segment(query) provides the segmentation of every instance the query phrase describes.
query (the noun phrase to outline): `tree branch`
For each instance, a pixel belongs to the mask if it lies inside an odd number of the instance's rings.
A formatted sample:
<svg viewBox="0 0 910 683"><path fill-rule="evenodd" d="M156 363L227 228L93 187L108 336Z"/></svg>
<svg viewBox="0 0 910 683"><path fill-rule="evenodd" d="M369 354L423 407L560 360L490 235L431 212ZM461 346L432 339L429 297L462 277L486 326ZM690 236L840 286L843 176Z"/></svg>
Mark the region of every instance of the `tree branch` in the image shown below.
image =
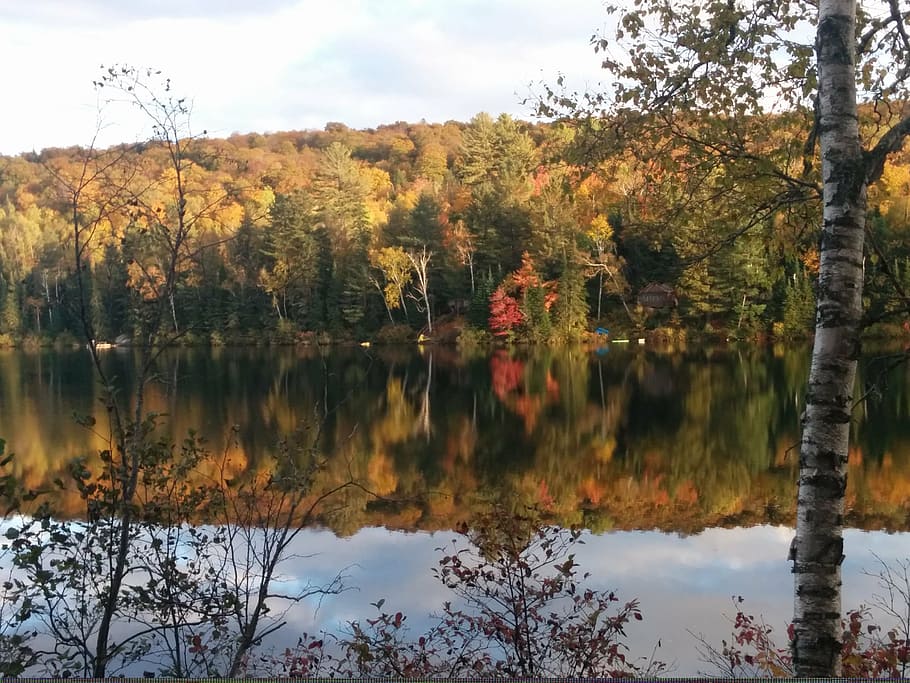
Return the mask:
<svg viewBox="0 0 910 683"><path fill-rule="evenodd" d="M880 178L884 168L884 164L889 154L897 152L901 150L907 137L910 133L910 116L905 116L885 133L871 150L864 151L863 155L864 159L866 183L871 185Z"/></svg>

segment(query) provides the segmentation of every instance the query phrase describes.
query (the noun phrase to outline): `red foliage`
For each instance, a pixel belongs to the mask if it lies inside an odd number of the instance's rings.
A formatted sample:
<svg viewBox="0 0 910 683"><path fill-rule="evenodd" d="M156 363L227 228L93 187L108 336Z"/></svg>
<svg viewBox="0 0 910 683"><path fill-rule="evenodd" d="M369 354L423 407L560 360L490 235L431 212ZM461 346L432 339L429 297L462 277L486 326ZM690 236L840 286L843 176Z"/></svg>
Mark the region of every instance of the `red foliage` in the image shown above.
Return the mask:
<svg viewBox="0 0 910 683"><path fill-rule="evenodd" d="M502 285L495 290L490 299L490 309L489 326L494 335L501 336L507 336L515 331L517 327L523 323L524 317L517 300L506 293Z"/></svg>
<svg viewBox="0 0 910 683"><path fill-rule="evenodd" d="M910 668L910 643L895 628L885 632L882 627L870 622L871 614L866 607L847 612L843 624L841 661L842 676L850 678L904 678ZM792 656L789 647L779 645L773 641L773 629L761 620L738 609L733 624L733 633L730 641L723 640L721 648L709 646L701 651L706 662L715 665L719 671L732 677L792 677ZM794 633L792 623L787 629L788 638L792 641ZM744 601L741 596L734 599L737 607Z"/></svg>
<svg viewBox="0 0 910 683"><path fill-rule="evenodd" d="M505 351L498 351L490 358L490 366L493 389L496 396L504 402L509 395L521 387L524 377L525 365L523 361L511 358Z"/></svg>
<svg viewBox="0 0 910 683"><path fill-rule="evenodd" d="M885 678L899 679L904 678L910 666L910 643L895 629L890 629L886 633L882 627L869 622L870 614L866 607L848 612L844 625L842 652L842 676L854 678Z"/></svg>
<svg viewBox="0 0 910 683"><path fill-rule="evenodd" d="M323 661L326 657L324 637L313 636L303 633L298 639L296 646L279 653L264 653L259 656L255 668L250 667L251 661L244 670L244 677L251 678L266 673L280 679L297 679L317 677L324 672L322 665Z"/></svg>
<svg viewBox="0 0 910 683"><path fill-rule="evenodd" d="M557 281L548 281L543 284L545 291L545 297L544 302L546 310L550 311L554 303L558 300L559 296L556 290L557 288Z"/></svg>

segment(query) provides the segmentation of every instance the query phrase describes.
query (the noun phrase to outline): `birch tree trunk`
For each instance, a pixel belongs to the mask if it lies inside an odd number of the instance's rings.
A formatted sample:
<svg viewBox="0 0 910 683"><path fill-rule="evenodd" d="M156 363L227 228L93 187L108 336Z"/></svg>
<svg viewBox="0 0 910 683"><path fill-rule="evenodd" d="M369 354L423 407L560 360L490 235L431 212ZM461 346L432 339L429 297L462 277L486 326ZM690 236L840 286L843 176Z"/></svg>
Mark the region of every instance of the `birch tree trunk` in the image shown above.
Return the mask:
<svg viewBox="0 0 910 683"><path fill-rule="evenodd" d="M428 265L433 256L433 251L428 252L424 244L421 253L411 252L407 253L417 277L417 288L424 305L427 322L428 334L433 334L431 306L429 299L428 284L429 286L429 276Z"/></svg>
<svg viewBox="0 0 910 683"><path fill-rule="evenodd" d="M856 0L819 0L816 45L819 79L819 141L822 160L823 210L815 338L807 393L800 453L796 534L791 552L795 577L793 654L797 677L840 676L841 626L841 564L843 557L843 520L850 417L859 344L861 312L863 246L867 178L858 126L855 63Z"/></svg>
<svg viewBox="0 0 910 683"><path fill-rule="evenodd" d="M740 198L751 217L734 238L765 221L762 205L774 216L794 198L816 200L814 169L816 143L821 154L822 217L815 339L802 428L796 532L790 555L795 576L793 660L798 677L830 677L840 673L842 534L850 421L862 318L863 250L867 188L881 177L888 156L900 152L910 134L910 17L907 0L789 0L785 2L705 2L701 0L607 0L607 10L616 15L614 34L595 34L593 43L613 84L605 92L566 97L566 90L549 88L537 111L577 122L578 149L590 167L616 158L617 152L658 168L666 157L672 173L679 158L710 160L709 166L731 181L730 189L764 187L762 201L746 194ZM751 133L752 117L777 116L764 108L769 99L776 109L816 119L803 145L803 171L791 176L794 160L785 134L774 139ZM739 202L728 195L724 203L704 194L716 222L740 224ZM858 102L869 102L876 123L860 138ZM646 176L636 177L634 195L664 191ZM802 43L805 25L817 19L815 49ZM698 186L685 195L687 204L697 203ZM704 175L675 177L702 185ZM901 299L908 301L895 277L888 275ZM679 221L675 208L662 221ZM739 127L735 144L729 134ZM655 142L664 150L655 155Z"/></svg>

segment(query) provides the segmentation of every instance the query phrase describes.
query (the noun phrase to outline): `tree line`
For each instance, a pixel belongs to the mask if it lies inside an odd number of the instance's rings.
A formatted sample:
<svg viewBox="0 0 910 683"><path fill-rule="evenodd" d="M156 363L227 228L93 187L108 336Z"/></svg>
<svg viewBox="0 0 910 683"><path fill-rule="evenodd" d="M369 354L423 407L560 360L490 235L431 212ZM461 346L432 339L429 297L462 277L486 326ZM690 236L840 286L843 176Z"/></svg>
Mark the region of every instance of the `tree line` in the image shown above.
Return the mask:
<svg viewBox="0 0 910 683"><path fill-rule="evenodd" d="M525 122L480 113L467 123L395 124L358 132L336 122L321 130L183 140L180 191L187 223L167 315L158 332L201 343L321 340L404 340L418 333L452 339L464 325L506 340L574 339L598 325L623 335L657 328L742 337L807 335L812 327L818 258L814 206L803 204L758 211L762 178L746 189L718 168L707 177L669 151L665 158L643 158L634 149L578 158L584 132L568 124ZM83 219L94 211L91 239L81 258L89 317L98 340L135 335L162 279L160 229L174 211L175 174L165 145L155 140L132 147L53 149L0 159L0 344L35 344L81 336L71 226L74 208L66 191L89 158L105 179L82 194L76 210ZM868 256L865 273L868 323L901 322L891 278L910 286L907 233L910 207L910 171L904 153L890 159L870 200L870 230L879 248ZM673 305L651 309L638 304L637 293L653 282L673 288ZM794 124L787 116L768 114L750 122L771 137L786 134Z"/></svg>

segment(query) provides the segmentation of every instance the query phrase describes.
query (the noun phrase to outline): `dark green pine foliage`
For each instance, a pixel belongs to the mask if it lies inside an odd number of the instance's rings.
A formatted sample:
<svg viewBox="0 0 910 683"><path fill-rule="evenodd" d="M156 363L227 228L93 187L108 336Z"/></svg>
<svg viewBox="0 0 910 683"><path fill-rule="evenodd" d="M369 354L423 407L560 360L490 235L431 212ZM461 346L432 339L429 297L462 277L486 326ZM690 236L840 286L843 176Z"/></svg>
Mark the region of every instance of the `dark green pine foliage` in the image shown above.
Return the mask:
<svg viewBox="0 0 910 683"><path fill-rule="evenodd" d="M706 256L696 255L691 265L684 270L679 282L683 313L693 322L700 322L705 329L718 327L745 333L756 331L766 326L765 310L772 299L773 278L763 236L747 234L740 237L738 241Z"/></svg>
<svg viewBox="0 0 910 683"><path fill-rule="evenodd" d="M476 284L475 291L471 298L468 310L468 321L471 326L480 329L488 329L490 313L490 298L497 287L492 276L486 275L479 278Z"/></svg>
<svg viewBox="0 0 910 683"><path fill-rule="evenodd" d="M425 193L420 196L409 217L407 233L399 237L397 246L401 246L407 249L419 249L424 246L438 254L443 246L443 240L442 227L439 220L441 210L438 202L432 195Z"/></svg>
<svg viewBox="0 0 910 683"><path fill-rule="evenodd" d="M530 183L531 175L536 163L536 153L533 142L519 123L504 114L494 120L488 114L482 113L474 117L464 132L459 163L456 168L456 174L463 184L471 190L473 201L465 212L464 219L476 242L478 269L505 273L519 268L522 254L530 244L531 224L529 213Z"/></svg>
<svg viewBox="0 0 910 683"><path fill-rule="evenodd" d="M733 299L735 318L728 321L729 327L740 334L748 334L767 329L770 322L765 312L772 300L775 275L772 271L772 259L768 253L768 235L755 230L742 235L732 246L727 269L725 273Z"/></svg>
<svg viewBox="0 0 910 683"><path fill-rule="evenodd" d="M122 251L113 245L108 245L105 249L104 257L100 264L92 269L91 276L92 280L90 301L100 300L100 306L96 303L91 304L93 310L98 311L92 321L98 332L98 339L111 340L122 334L132 335L134 327L133 307L132 295L127 286L128 278L127 261Z"/></svg>
<svg viewBox="0 0 910 683"><path fill-rule="evenodd" d="M310 309L320 307L315 295L319 276L320 247L315 232L318 222L317 209L311 196L300 190L287 195L278 195L270 210L270 224L263 252L267 259L267 281L279 316L300 324L306 322Z"/></svg>
<svg viewBox="0 0 910 683"><path fill-rule="evenodd" d="M425 192L419 198L406 221L407 231L399 236L391 246L402 246L406 251L420 252L425 245L428 252L433 252L433 257L428 266L428 290L431 296L431 301L445 302L455 296L458 279L451 276L453 268L444 243L443 227L440 221L441 209L440 204L433 195Z"/></svg>
<svg viewBox="0 0 910 683"><path fill-rule="evenodd" d="M786 285L782 310L782 323L784 335L789 338L800 338L807 337L813 331L815 319L815 294L813 286L813 278L801 268L797 273L793 274Z"/></svg>
<svg viewBox="0 0 910 683"><path fill-rule="evenodd" d="M231 299L226 327L230 332L262 330L274 319L274 313L268 293L260 285L260 272L266 269L268 260L265 232L247 220L239 228L234 239L227 244L227 263L232 272Z"/></svg>
<svg viewBox="0 0 910 683"><path fill-rule="evenodd" d="M15 336L21 332L22 322L18 288L14 285L10 284L5 284L0 290L0 334L4 334Z"/></svg>
<svg viewBox="0 0 910 683"><path fill-rule="evenodd" d="M369 289L369 276L367 252L370 224L368 207L369 181L358 161L352 158L350 148L336 141L325 150L315 182L315 197L321 223L325 228L331 249L331 273L326 298L327 323L329 328L336 331L361 325L367 313L367 293Z"/></svg>
<svg viewBox="0 0 910 683"><path fill-rule="evenodd" d="M554 323L554 336L563 341L574 341L579 339L586 328L589 309L586 293L584 274L580 268L568 265L558 280L557 293L558 297L553 305Z"/></svg>
<svg viewBox="0 0 910 683"><path fill-rule="evenodd" d="M520 266L522 253L526 250L531 238L532 224L528 209L524 206L517 204L506 204L494 195L482 194L466 211L465 220L477 244L476 267L482 270L489 270L499 273L507 273L515 270Z"/></svg>
<svg viewBox="0 0 910 683"><path fill-rule="evenodd" d="M664 234L654 234L642 235L628 227L621 212L615 211L609 214L608 221L614 232L614 238L617 245L617 254L625 261L626 278L635 292L653 281L673 284L677 282L682 271L681 259L671 238Z"/></svg>
<svg viewBox="0 0 910 683"><path fill-rule="evenodd" d="M552 329L550 315L546 307L544 290L540 285L528 287L525 291L521 309L524 316L525 335L529 341L538 343L547 341L550 337Z"/></svg>

